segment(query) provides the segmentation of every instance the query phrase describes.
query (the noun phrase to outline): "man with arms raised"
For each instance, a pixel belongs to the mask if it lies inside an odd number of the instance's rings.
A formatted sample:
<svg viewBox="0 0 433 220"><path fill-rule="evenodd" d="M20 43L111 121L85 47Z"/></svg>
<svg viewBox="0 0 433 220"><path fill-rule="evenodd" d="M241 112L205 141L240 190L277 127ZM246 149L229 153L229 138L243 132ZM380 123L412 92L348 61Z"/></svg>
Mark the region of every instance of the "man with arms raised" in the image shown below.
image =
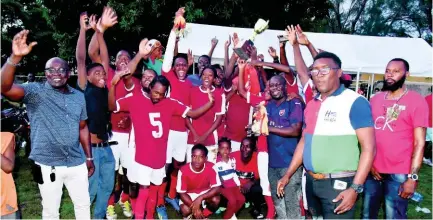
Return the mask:
<svg viewBox="0 0 433 220"><path fill-rule="evenodd" d="M340 218L345 219L354 218L355 210L354 206L357 197L363 190L363 185L372 164L375 149L373 123L369 103L365 98L340 84L341 71L341 61L334 53L322 52L315 57L311 72L313 80L320 94L308 103L305 113L305 127L300 141L297 146L290 164L285 175L279 180L277 188L279 197L284 195L284 187L290 181L297 181L293 175L303 163L307 171L306 184L306 194L309 210L313 216L323 216L323 218Z"/></svg>
<svg viewBox="0 0 433 220"><path fill-rule="evenodd" d="M26 105L29 118L32 125L32 131L31 135L32 147L30 158L35 161L34 178L38 183L42 200L42 217L48 219L58 219L63 186L65 185L74 204L75 215L76 219L90 219L90 201L88 187L88 177L92 176L94 170L93 159L90 144L90 136L86 121L87 117L86 106L84 95L66 84L70 74L70 70L67 64L63 59L55 57L47 61L45 72L47 82L43 84L31 83L24 85L13 84L15 69L24 56L29 53L36 42L26 45L28 30L24 30L13 37L12 48L12 54L2 68L1 73L1 91L4 96L13 101L23 101Z"/></svg>
<svg viewBox="0 0 433 220"><path fill-rule="evenodd" d="M416 190L418 178L418 173L422 163L425 141L425 132L428 125L428 107L424 98L419 94L413 91L408 90L404 84L406 78L409 74L409 65L406 60L399 58L395 58L388 63L384 77L384 84L383 88L384 92L377 93L371 100L372 111L376 140L377 152L373 162L373 166L365 184L365 191L364 204L362 218L377 218L382 199L385 203L385 215L387 219L403 219L407 218L407 210L409 199Z"/></svg>
<svg viewBox="0 0 433 220"><path fill-rule="evenodd" d="M106 87L106 72L109 68L98 63L93 63L85 67L86 53L86 32L91 26L86 25L87 13L85 12L80 15L80 31L76 50L78 81L78 89L82 91L85 95L88 117L87 122L90 134L90 139L92 150L92 154L94 158L95 172L93 176L89 178L89 190L91 202L96 198L94 216L95 219L101 219L105 217L108 200L114 187L114 180L115 160L112 151L108 142L110 133L109 126L109 121L110 113L108 109L108 91ZM92 15L89 22L95 29L101 50L101 56L108 60L108 53L103 36L103 26L117 22L117 18L111 8L106 7L99 22L101 30L96 27L96 20L95 15Z"/></svg>

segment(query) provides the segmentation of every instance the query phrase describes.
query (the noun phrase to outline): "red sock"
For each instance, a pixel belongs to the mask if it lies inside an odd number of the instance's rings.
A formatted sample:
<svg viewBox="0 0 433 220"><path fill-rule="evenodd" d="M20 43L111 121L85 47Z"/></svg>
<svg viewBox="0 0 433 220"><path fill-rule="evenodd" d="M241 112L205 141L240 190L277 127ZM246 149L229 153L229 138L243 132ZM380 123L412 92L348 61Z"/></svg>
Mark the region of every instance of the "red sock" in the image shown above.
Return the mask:
<svg viewBox="0 0 433 220"><path fill-rule="evenodd" d="M108 202L108 206L111 205L115 206L114 205L114 201L115 197L114 199L114 193L110 195Z"/></svg>
<svg viewBox="0 0 433 220"><path fill-rule="evenodd" d="M176 175L173 175L172 173L171 178L170 187L168 195L169 198L174 199L176 196L177 190L176 192L177 180L177 172Z"/></svg>
<svg viewBox="0 0 433 220"><path fill-rule="evenodd" d="M152 185L149 188L149 194L148 199L146 205L146 219L153 219L154 217L155 209L156 207L158 190L160 186Z"/></svg>
<svg viewBox="0 0 433 220"><path fill-rule="evenodd" d="M206 217L208 217L213 214L213 212L206 208L203 210L203 215Z"/></svg>
<svg viewBox="0 0 433 220"><path fill-rule="evenodd" d="M121 197L121 202L123 203L129 200L129 194L124 194L126 193L122 192Z"/></svg>
<svg viewBox="0 0 433 220"><path fill-rule="evenodd" d="M156 205L157 207L165 205L164 197L165 195L165 191L167 186L167 182L163 182L159 187L158 185L159 189L158 187L157 203Z"/></svg>
<svg viewBox="0 0 433 220"><path fill-rule="evenodd" d="M134 198L129 199L131 200L131 204L132 214L134 215L135 208L136 206L136 199Z"/></svg>
<svg viewBox="0 0 433 220"><path fill-rule="evenodd" d="M149 188L147 187L145 188L140 186L139 192L138 196L136 200L135 211L134 210L135 215L135 219L144 219L144 215L146 203L148 199L149 195Z"/></svg>
<svg viewBox="0 0 433 220"><path fill-rule="evenodd" d="M266 204L267 204L268 209L266 219L273 219L275 216L275 207L271 196L264 196Z"/></svg>

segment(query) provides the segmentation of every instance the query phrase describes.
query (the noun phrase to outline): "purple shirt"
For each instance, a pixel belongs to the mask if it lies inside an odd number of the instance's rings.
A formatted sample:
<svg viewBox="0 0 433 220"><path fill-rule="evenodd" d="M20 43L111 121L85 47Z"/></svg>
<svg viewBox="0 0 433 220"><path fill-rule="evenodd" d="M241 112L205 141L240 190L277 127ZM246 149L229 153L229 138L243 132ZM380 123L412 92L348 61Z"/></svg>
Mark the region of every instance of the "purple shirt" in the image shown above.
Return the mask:
<svg viewBox="0 0 433 220"><path fill-rule="evenodd" d="M284 101L279 106L275 100L271 100L266 106L269 121L268 124L269 127L285 128L289 127L293 124L303 122L303 111L304 107L302 102L298 99L295 98L289 101ZM274 168L287 168L291 161L298 142L299 137L283 137L272 133L271 132L267 138L269 154L269 167Z"/></svg>

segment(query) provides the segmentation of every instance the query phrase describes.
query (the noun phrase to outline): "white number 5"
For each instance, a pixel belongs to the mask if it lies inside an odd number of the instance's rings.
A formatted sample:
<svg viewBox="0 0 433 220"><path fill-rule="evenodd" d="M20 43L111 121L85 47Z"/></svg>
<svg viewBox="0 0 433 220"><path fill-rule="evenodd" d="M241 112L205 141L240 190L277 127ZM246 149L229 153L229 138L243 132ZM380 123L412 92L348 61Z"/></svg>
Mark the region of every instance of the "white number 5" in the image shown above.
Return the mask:
<svg viewBox="0 0 433 220"><path fill-rule="evenodd" d="M160 119L160 113L149 113L150 122L152 126L155 126L159 129L156 131L152 131L152 134L154 138L161 138L163 134L162 123L162 122L157 120L159 117Z"/></svg>

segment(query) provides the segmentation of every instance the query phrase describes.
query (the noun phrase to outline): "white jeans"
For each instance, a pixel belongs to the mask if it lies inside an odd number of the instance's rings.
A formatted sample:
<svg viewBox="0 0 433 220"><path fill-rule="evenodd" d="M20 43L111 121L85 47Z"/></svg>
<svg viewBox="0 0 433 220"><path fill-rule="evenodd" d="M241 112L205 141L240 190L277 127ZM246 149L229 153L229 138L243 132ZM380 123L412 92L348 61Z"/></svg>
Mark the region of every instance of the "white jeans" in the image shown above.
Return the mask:
<svg viewBox="0 0 433 220"><path fill-rule="evenodd" d="M90 203L88 175L86 164L85 163L80 165L72 167L61 166L55 167L55 181L51 182L50 178L51 170L51 166L48 166L40 164L44 183L42 184L38 184L42 200L43 209L42 214L42 219L59 219L59 210L61 201L63 185L65 185L68 191L70 197L74 205L75 217L77 219L90 219Z"/></svg>

